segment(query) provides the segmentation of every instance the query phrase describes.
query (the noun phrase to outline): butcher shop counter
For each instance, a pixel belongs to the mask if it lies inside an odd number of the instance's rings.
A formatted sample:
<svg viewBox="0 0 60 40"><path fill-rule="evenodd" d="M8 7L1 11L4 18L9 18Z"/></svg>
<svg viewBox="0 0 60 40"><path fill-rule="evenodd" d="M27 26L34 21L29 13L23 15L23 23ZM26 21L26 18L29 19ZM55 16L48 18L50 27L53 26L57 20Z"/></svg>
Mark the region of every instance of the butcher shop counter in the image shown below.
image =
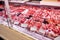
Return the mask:
<svg viewBox="0 0 60 40"><path fill-rule="evenodd" d="M55 5L53 4L53 5L45 5L45 4L42 4L40 2L24 2L24 3L20 3L18 4L14 2L14 5L16 9L16 6L19 6L19 7L17 7L17 9L20 8L21 5L22 5L22 10L24 8L27 9L27 8L24 7L27 7L26 5L28 5L28 8L30 7L31 9L29 12L32 10L33 11L32 9L33 8L36 11L35 8L37 8L36 6L38 6L38 9L40 9L41 6L41 10L38 11L42 12L42 14L45 14L46 13L46 14L48 14L47 12L49 11L49 16L53 10L54 13L57 13L57 11L58 11L58 13L60 12L59 10L60 6L56 6L59 5L59 3ZM22 31L23 30L24 33L28 34L38 39L40 39L40 37L43 37L41 39L43 39L44 38L45 39L45 37L44 36L40 36L39 32L38 34L34 32L31 32L29 31L27 32L27 31L24 31L25 29L23 29L21 27L18 27L18 26L17 27L13 27L15 29L19 31L21 30ZM43 8L45 8L46 7L46 9L44 11ZM14 7L12 6L13 8L10 9L14 9ZM19 10L16 10L16 11L20 11L20 9ZM55 9L58 9L58 10L55 10ZM43 13L43 11L45 12L45 13ZM51 15L51 18L53 15ZM44 20L44 17L43 16L41 18L43 17ZM33 34L35 34L34 36ZM47 9L50 9L50 10ZM15 10L12 10L15 11ZM37 13L35 14L36 15ZM50 16L48 17L49 18ZM56 30L53 30L56 31ZM23 5L25 5L23 6ZM55 8L55 7L57 7ZM51 10L51 12L50 11ZM48 27L48 28L50 28ZM52 27L54 29L54 28ZM13 2L12 2L13 3ZM43 3L43 2L42 2ZM50 3L51 3L51 2ZM23 5L22 4L23 4ZM20 5L20 6L19 5ZM32 7L32 8L31 7ZM59 8L58 8L59 7ZM28 9L29 10L29 9ZM25 10L26 11L26 10ZM42 10L42 11L41 11ZM24 12L24 11L23 11ZM27 13L27 12L26 12ZM34 12L33 12L34 13ZM29 13L28 13L29 14ZM33 15L34 15L34 14ZM44 15L45 16L45 15ZM38 16L37 16L38 17ZM22 18L21 18L22 19ZM40 19L39 19L40 20ZM42 21L42 20L41 20ZM22 29L22 30L21 29ZM48 38L49 39L49 38ZM59 38L58 38L59 39ZM46 40L47 40L47 39Z"/></svg>

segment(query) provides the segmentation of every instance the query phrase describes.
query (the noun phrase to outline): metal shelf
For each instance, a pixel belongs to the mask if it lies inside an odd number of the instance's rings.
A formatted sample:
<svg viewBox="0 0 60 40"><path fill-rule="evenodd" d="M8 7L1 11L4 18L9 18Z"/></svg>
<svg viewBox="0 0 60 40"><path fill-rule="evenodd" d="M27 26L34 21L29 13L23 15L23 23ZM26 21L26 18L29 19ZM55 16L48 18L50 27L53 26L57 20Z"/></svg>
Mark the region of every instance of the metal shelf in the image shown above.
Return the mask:
<svg viewBox="0 0 60 40"><path fill-rule="evenodd" d="M40 4L41 5L53 6L60 7L60 2L49 2L41 1Z"/></svg>

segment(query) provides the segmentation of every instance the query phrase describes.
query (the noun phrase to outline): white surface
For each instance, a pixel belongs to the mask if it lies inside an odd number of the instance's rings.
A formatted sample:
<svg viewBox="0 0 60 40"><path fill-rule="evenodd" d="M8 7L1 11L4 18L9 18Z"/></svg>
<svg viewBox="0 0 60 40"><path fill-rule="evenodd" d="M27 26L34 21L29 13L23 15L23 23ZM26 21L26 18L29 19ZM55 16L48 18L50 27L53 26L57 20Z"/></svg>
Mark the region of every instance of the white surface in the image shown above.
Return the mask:
<svg viewBox="0 0 60 40"><path fill-rule="evenodd" d="M21 24L21 27L27 27L29 25L27 24L23 24L25 23Z"/></svg>
<svg viewBox="0 0 60 40"><path fill-rule="evenodd" d="M19 24L19 22L15 21L14 20L14 24Z"/></svg>
<svg viewBox="0 0 60 40"><path fill-rule="evenodd" d="M60 2L50 2L42 1L41 0L40 5L45 5L56 6L60 7Z"/></svg>
<svg viewBox="0 0 60 40"><path fill-rule="evenodd" d="M45 34L45 30L41 29L38 31L42 33Z"/></svg>
<svg viewBox="0 0 60 40"><path fill-rule="evenodd" d="M27 9L26 9L21 13L23 14L27 14L29 10Z"/></svg>
<svg viewBox="0 0 60 40"><path fill-rule="evenodd" d="M55 38L55 40L60 40L60 36L56 37L58 38Z"/></svg>
<svg viewBox="0 0 60 40"><path fill-rule="evenodd" d="M15 1L13 0L9 2L21 3L23 3L29 0L21 1Z"/></svg>
<svg viewBox="0 0 60 40"><path fill-rule="evenodd" d="M36 26L34 26L29 29L32 31L36 31L37 30Z"/></svg>

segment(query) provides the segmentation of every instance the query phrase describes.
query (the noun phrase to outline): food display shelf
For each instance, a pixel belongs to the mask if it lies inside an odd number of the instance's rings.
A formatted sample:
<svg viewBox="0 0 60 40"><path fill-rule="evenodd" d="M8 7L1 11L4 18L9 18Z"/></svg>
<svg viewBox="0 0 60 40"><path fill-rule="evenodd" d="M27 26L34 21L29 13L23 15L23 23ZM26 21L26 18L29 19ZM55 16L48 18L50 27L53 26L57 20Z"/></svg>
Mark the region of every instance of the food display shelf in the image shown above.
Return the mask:
<svg viewBox="0 0 60 40"><path fill-rule="evenodd" d="M33 38L36 38L37 40L56 40L56 39L59 39L60 31L59 31L60 30L60 21L59 21L59 16L60 14L59 14L60 13L60 2L43 2L44 1L20 2L20 1L18 1L16 2L16 1L9 1L10 4L9 4L9 7L10 7L10 14L11 16L10 17L11 18L10 21L11 21L12 27L11 28L19 32L22 32L22 33L32 36ZM35 35L33 35L34 33ZM59 15L58 15L59 14ZM10 26L11 26L11 25Z"/></svg>

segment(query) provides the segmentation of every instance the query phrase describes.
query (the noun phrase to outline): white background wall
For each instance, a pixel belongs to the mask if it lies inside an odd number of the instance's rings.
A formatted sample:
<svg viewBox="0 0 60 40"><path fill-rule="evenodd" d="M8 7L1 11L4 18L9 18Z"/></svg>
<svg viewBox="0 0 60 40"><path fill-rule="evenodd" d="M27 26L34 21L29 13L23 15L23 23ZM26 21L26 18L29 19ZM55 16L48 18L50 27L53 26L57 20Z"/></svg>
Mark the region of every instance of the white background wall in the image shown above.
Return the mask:
<svg viewBox="0 0 60 40"><path fill-rule="evenodd" d="M10 0L13 1L29 1L27 0Z"/></svg>

